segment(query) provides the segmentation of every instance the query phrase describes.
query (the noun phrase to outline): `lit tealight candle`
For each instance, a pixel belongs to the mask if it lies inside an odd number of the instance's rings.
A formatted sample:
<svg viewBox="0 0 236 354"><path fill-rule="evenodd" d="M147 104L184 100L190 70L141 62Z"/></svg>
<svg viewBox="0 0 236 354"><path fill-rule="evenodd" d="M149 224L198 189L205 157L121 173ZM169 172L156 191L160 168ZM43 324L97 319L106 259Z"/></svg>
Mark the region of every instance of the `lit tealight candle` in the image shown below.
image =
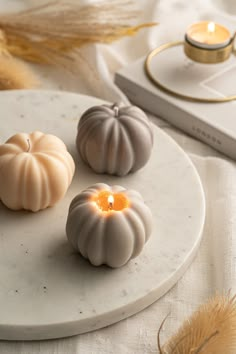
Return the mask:
<svg viewBox="0 0 236 354"><path fill-rule="evenodd" d="M216 49L223 48L229 44L231 40L231 35L228 29L221 25L213 22L204 21L204 22L195 23L190 26L187 31L186 36L187 41L193 45L199 48L208 49Z"/></svg>
<svg viewBox="0 0 236 354"><path fill-rule="evenodd" d="M137 191L131 190L127 190L120 186L114 186L112 187L102 183L98 183L83 191L73 199L70 206L67 220L66 231L68 239L77 252L96 266L104 264L114 268L120 267L125 264L131 259L139 255L150 236L152 227L152 218L150 210L144 202L141 195Z"/></svg>

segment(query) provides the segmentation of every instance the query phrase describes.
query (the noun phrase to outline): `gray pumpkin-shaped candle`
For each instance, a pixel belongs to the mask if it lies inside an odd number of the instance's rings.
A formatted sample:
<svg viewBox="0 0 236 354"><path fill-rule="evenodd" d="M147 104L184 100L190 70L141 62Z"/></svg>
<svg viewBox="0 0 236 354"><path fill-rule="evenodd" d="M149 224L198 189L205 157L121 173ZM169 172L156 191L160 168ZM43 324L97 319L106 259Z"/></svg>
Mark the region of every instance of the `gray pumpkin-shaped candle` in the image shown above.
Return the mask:
<svg viewBox="0 0 236 354"><path fill-rule="evenodd" d="M151 124L145 113L136 106L119 107L116 105L103 105L99 106L95 106L87 110L82 116L78 125L78 132L76 142L77 148L80 155L84 162L90 166L96 173L105 173L113 175L124 176L131 172L135 172L144 166L150 158L153 144L153 134Z"/></svg>
<svg viewBox="0 0 236 354"><path fill-rule="evenodd" d="M105 264L113 268L121 267L131 259L137 257L141 252L151 233L152 225L152 216L150 210L144 202L141 195L137 191L131 190L127 190L120 186L111 186L102 183L98 183L83 191L72 200L69 210L66 227L67 236L74 249L96 266Z"/></svg>

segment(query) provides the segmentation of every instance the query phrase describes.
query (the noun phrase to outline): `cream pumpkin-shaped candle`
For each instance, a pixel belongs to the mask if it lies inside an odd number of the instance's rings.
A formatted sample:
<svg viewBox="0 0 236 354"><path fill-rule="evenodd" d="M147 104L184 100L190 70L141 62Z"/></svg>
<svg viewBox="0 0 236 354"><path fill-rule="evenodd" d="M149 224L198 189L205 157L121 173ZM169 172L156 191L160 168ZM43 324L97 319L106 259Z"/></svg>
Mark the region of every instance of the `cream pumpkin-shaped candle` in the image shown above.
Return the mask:
<svg viewBox="0 0 236 354"><path fill-rule="evenodd" d="M148 161L151 154L153 143L153 133L151 124L147 116L140 108L133 106L120 107L115 104L110 106L108 105L95 106L87 110L80 119L78 126L78 132L76 142L78 151L83 161L87 164L97 173L105 173L113 175L124 176L131 172L135 172L144 166Z"/></svg>
<svg viewBox="0 0 236 354"><path fill-rule="evenodd" d="M68 239L74 249L96 266L105 264L113 268L121 267L131 259L139 255L150 236L152 228L152 217L151 212L139 192L132 190L127 190L120 186L112 186L102 183L98 183L86 189L76 196L72 201L69 210L66 227L66 231Z"/></svg>
<svg viewBox="0 0 236 354"><path fill-rule="evenodd" d="M75 165L73 159L62 140L55 136L36 131L29 134L23 133L18 133L7 140L5 144L0 145L0 200L9 208L15 210L25 209L26 210L37 211L52 206L60 200L65 194L72 180L75 169Z"/></svg>

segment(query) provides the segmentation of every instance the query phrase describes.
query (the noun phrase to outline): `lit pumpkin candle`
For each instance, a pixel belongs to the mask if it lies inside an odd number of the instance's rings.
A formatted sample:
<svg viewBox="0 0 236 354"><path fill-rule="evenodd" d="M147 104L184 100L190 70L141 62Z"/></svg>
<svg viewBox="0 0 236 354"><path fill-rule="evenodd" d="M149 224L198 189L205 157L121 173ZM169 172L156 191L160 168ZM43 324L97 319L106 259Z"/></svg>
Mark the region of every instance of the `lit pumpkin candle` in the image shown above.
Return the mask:
<svg viewBox="0 0 236 354"><path fill-rule="evenodd" d="M20 133L13 136L4 144L0 145L0 200L9 208L15 210L25 209L35 212L53 205L63 198L72 180L75 169L73 158L69 153L64 143L56 136L36 131L30 134Z"/></svg>
<svg viewBox="0 0 236 354"><path fill-rule="evenodd" d="M137 191L131 190L127 190L120 186L110 186L101 182L90 187L83 191L72 200L69 210L66 227L67 236L74 249L96 266L105 264L113 268L121 267L131 259L139 255L150 236L152 227L152 218L151 211L144 202L142 196Z"/></svg>
<svg viewBox="0 0 236 354"><path fill-rule="evenodd" d="M192 24L188 29L186 34L186 38L188 42L195 46L199 48L208 49L216 49L223 48L229 44L231 40L231 34L227 28L219 24L212 22L203 21L198 23Z"/></svg>

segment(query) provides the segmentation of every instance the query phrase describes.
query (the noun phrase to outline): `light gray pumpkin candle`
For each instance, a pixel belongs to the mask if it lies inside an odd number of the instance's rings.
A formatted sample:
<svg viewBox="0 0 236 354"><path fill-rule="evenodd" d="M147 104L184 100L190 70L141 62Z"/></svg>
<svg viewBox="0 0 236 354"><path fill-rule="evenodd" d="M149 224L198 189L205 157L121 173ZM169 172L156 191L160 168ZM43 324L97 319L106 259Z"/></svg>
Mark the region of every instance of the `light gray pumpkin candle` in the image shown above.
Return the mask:
<svg viewBox="0 0 236 354"><path fill-rule="evenodd" d="M148 118L144 112L139 108L135 106L119 107L115 104L110 106L108 105L95 106L87 110L80 119L78 126L78 132L76 141L77 149L83 161L87 164L97 173L105 173L113 175L124 176L131 172L135 172L144 166L150 158L153 144L153 132Z"/></svg>
<svg viewBox="0 0 236 354"><path fill-rule="evenodd" d="M144 202L142 196L137 191L131 190L127 190L120 186L111 186L102 183L98 183L83 191L72 200L69 210L66 227L67 236L74 249L96 266L105 264L113 268L121 267L131 259L139 255L150 236L152 227L152 218L151 211Z"/></svg>

